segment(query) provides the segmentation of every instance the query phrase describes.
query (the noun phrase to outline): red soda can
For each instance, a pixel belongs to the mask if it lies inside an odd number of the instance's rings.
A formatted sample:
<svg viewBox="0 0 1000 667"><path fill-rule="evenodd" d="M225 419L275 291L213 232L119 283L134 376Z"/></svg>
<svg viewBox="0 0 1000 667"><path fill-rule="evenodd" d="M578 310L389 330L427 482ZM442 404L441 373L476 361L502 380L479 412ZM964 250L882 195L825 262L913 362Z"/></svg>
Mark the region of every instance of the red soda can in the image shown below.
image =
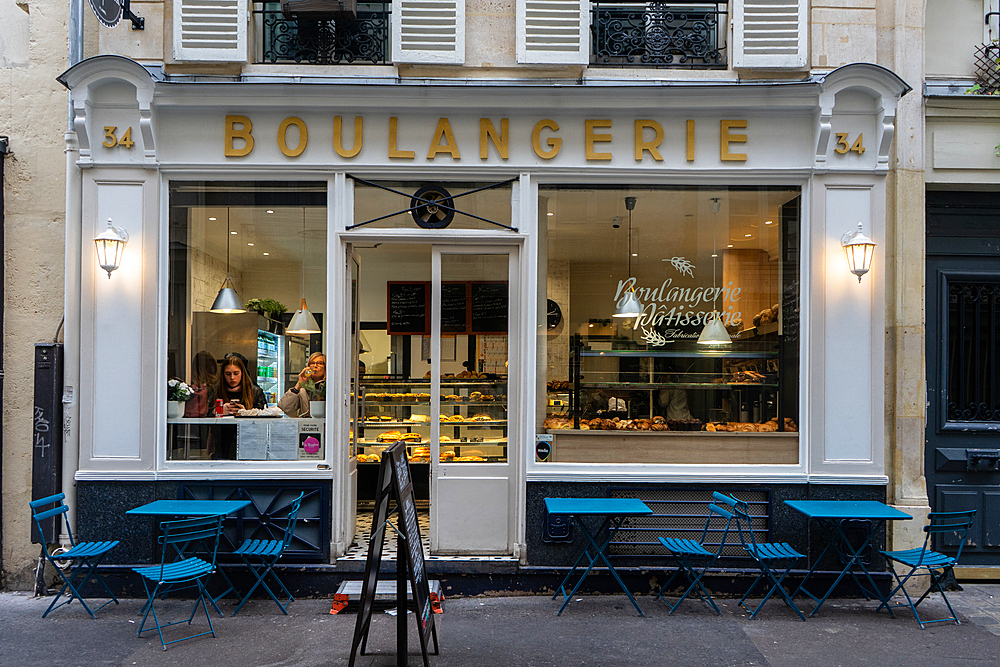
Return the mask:
<svg viewBox="0 0 1000 667"><path fill-rule="evenodd" d="M223 399L216 399L215 404L215 417L223 417Z"/></svg>

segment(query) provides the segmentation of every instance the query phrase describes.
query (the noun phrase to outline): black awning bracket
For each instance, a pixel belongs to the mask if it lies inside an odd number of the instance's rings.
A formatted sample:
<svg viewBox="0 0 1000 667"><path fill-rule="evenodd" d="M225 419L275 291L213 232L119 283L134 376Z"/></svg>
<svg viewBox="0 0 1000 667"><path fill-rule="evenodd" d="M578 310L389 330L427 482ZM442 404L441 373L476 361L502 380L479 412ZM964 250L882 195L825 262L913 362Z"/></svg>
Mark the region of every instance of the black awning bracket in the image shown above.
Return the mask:
<svg viewBox="0 0 1000 667"><path fill-rule="evenodd" d="M518 229L447 205L441 200L431 200L397 190L384 185L357 177L350 174L345 175L358 183L386 191L417 201L417 205L359 223L347 226L344 231L347 231L402 214L410 213L426 205L434 205L441 209L476 219L516 233ZM450 200L503 186L518 181L517 177L459 193L449 195Z"/></svg>

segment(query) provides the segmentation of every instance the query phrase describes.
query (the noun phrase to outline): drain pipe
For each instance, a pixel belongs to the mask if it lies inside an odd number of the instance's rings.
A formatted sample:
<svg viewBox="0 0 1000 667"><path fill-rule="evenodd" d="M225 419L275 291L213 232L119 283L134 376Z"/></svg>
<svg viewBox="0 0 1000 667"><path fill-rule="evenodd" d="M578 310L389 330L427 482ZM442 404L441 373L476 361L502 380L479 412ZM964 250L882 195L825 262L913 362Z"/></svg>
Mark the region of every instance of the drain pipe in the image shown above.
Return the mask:
<svg viewBox="0 0 1000 667"><path fill-rule="evenodd" d="M78 392L80 361L80 288L82 241L82 179L76 165L79 149L78 137L75 131L72 91L68 91L67 129L64 135L66 162L65 181L66 185L64 307L64 353L62 489L66 496L64 502L68 507L66 522L77 527L76 517L77 501L75 474L79 464L79 423ZM84 0L71 0L69 13L68 58L70 68L80 62L83 56ZM68 546L68 537L65 533L59 537L64 546Z"/></svg>
<svg viewBox="0 0 1000 667"><path fill-rule="evenodd" d="M5 158L8 153L8 137L0 135L0 331L3 331L4 321L5 288L4 283L5 230L4 207L4 166ZM0 590L5 588L3 561L4 550L3 545L3 505L0 501ZM4 361L3 350L0 350L0 414L3 414L3 399ZM0 499L3 499L3 429L0 427Z"/></svg>

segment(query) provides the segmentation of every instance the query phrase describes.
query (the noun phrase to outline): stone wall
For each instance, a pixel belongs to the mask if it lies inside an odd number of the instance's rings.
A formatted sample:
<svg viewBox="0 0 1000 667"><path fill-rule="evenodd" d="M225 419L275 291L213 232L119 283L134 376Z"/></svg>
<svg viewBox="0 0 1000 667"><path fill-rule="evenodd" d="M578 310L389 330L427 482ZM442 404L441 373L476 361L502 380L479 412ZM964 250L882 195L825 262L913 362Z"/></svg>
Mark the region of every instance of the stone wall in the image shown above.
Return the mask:
<svg viewBox="0 0 1000 667"><path fill-rule="evenodd" d="M55 79L67 66L67 3L48 0L0 0L0 135L9 136L9 151L4 163L4 295L5 301L3 341L4 371L2 425L3 431L2 460L2 568L0 588L27 589L32 585L37 546L30 544L28 504L31 494L31 449L33 390L33 344L52 341L57 334L63 310L64 274L65 163L63 134L67 123L67 92Z"/></svg>

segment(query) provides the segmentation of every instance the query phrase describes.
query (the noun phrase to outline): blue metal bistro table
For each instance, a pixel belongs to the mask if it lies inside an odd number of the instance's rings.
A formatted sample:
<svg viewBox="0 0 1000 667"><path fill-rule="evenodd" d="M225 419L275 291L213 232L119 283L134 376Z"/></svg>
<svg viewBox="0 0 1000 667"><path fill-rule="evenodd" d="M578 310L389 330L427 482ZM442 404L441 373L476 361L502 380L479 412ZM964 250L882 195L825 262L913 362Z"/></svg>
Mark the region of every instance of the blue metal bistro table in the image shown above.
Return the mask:
<svg viewBox="0 0 1000 667"><path fill-rule="evenodd" d="M641 616L644 614L607 557L606 552L609 543L626 518L652 515L652 510L640 500L625 498L545 498L544 501L548 514L568 517L572 516L580 518L577 522L587 540L584 549L554 594L553 600L562 592L565 600L556 615L560 615L599 559L605 565ZM566 593L566 586L581 565L585 557L587 561L587 565L570 592ZM583 518L591 516L600 517L601 523L596 531L591 532ZM596 538L603 533L607 528L607 539L599 545Z"/></svg>
<svg viewBox="0 0 1000 667"><path fill-rule="evenodd" d="M159 517L195 517L228 515L251 505L251 500L158 500L126 511L126 515L141 515ZM217 563L216 570L224 579L227 587L220 595L209 598L220 616L224 616L216 601L237 590L223 569Z"/></svg>
<svg viewBox="0 0 1000 667"><path fill-rule="evenodd" d="M785 505L806 516L810 522L814 519L828 535L829 541L793 594L792 598L800 592L816 601L816 606L809 615L815 615L843 578L849 574L868 599L875 597L883 603L887 602L864 563L863 556L878 532L888 521L913 519L910 515L877 501L797 500L786 500ZM814 595L804 587L830 548L835 548L844 563L844 567L828 590L821 596ZM846 533L844 527L844 520L863 520L871 522L871 529L861 544L855 547ZM867 585L858 578L858 574L863 574Z"/></svg>

